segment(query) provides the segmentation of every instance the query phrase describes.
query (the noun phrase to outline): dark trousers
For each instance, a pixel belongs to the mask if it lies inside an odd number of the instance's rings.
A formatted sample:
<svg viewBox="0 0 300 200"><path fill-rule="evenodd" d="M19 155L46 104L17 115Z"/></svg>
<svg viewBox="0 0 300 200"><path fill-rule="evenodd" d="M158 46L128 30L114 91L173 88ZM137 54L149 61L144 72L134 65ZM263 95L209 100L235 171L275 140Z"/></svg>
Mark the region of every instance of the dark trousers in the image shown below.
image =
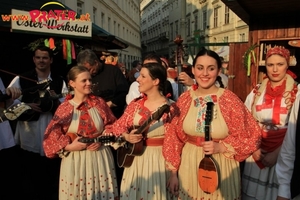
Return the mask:
<svg viewBox="0 0 300 200"><path fill-rule="evenodd" d="M116 173L117 178L117 182L119 190L119 195L120 193L121 182L122 178L124 169L122 166L122 168L118 167L117 160L117 151L113 148L111 146L111 150L114 158Z"/></svg>
<svg viewBox="0 0 300 200"><path fill-rule="evenodd" d="M6 186L7 190L3 190L3 198L0 198L2 200L26 199L35 200L58 200L59 180L60 162L60 158L50 159L44 156L40 156L39 154L27 151L20 148L16 146L6 156L6 152L4 156L6 160L5 162L10 164L5 165L6 171L4 175L4 180L1 177L1 182L8 183ZM2 158L1 161L2 164Z"/></svg>

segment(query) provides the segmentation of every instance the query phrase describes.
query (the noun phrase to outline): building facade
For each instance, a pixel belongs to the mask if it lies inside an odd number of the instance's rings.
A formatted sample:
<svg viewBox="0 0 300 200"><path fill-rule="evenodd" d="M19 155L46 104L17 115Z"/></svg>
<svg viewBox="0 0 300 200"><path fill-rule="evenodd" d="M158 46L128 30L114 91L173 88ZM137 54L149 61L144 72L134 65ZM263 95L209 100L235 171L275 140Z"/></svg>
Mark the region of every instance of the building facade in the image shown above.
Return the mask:
<svg viewBox="0 0 300 200"><path fill-rule="evenodd" d="M221 48L219 43L248 42L248 34L249 30L247 24L244 22L236 15L220 0L141 0L141 29L142 55L146 54L150 52L154 52L167 57L171 57L176 48L176 44L174 42L175 37L180 34L185 43L189 46L189 54L195 55L201 46L205 46L216 51ZM224 55L223 55L227 60L229 55Z"/></svg>
<svg viewBox="0 0 300 200"><path fill-rule="evenodd" d="M109 50L118 53L119 58L118 61L124 63L127 69L131 69L131 63L135 60L141 60L141 53L140 20L140 0L59 0L64 4L77 12L77 14L84 14L89 13L91 21L106 31L125 41L129 45L126 49L120 50Z"/></svg>

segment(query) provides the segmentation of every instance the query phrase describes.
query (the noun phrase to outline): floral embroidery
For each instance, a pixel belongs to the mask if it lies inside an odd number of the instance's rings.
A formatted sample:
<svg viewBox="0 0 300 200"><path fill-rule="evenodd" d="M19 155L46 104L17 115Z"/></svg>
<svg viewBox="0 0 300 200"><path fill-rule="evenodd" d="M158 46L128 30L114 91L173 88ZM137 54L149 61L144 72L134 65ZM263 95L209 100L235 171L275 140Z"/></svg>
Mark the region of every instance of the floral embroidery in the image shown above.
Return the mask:
<svg viewBox="0 0 300 200"><path fill-rule="evenodd" d="M194 105L195 107L199 107L198 110L198 115L196 119L196 132L204 132L205 122L205 115L207 106L206 105L207 102L213 102L215 105L217 102L217 95L207 95L209 96L201 97L194 99Z"/></svg>

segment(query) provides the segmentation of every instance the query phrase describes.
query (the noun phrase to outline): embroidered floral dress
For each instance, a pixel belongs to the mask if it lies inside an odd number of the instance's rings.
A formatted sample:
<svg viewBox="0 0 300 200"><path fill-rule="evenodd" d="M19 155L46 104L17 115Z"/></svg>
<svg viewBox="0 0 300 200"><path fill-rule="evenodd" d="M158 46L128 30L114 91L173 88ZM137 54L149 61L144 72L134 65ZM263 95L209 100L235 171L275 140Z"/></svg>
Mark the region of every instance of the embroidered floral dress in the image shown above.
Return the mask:
<svg viewBox="0 0 300 200"><path fill-rule="evenodd" d="M281 146L283 140L286 132L289 119L289 113L299 89L294 80L291 76L287 74L283 84L273 89L270 86L270 82L267 78L251 92L246 99L245 104L252 112L253 116L257 119L261 128L262 141L261 148L269 152L271 152ZM245 162L244 172L242 181L243 189L243 199L276 199L277 197L278 183L275 171L275 165L272 167L266 167L260 162L254 160L251 155Z"/></svg>
<svg viewBox="0 0 300 200"><path fill-rule="evenodd" d="M71 137L67 133L75 134L76 133L81 132L82 136L91 137L96 136L104 130L109 131L112 123L115 121L115 118L103 99L93 96L86 101L87 111L92 120L89 125L87 130L84 133L79 130L82 122L80 117L83 111L84 110L80 109L81 105L76 104L73 100L67 100L59 106L52 120L48 126L45 133L44 146L45 152L47 157L51 158L60 155L62 158L59 185L59 200L113 200L118 198L118 191L113 157L109 147L102 145L99 150L95 151L84 150L80 151L63 152L62 149L71 142ZM86 119L86 115L82 117Z"/></svg>
<svg viewBox="0 0 300 200"><path fill-rule="evenodd" d="M163 149L163 154L167 162L169 168L173 170L178 170L179 184L179 199L186 200L222 200L220 199L229 200L240 199L241 184L239 162L247 158L253 151L257 149L260 141L259 128L250 113L237 96L230 91L226 90L220 88L216 94L199 97L195 96L195 91L191 90L186 92L181 95L177 102L180 111L180 116L173 118L170 128L166 133ZM210 128L210 132L212 139L224 144L227 149L225 153L220 153L212 155L220 171L219 176L219 187L214 193L208 194L203 192L198 183L198 175L199 163L205 157L200 141L204 141L204 132L206 105L207 102L214 102L214 116ZM189 142L191 137L199 139L199 142L195 143Z"/></svg>
<svg viewBox="0 0 300 200"><path fill-rule="evenodd" d="M170 199L169 194L166 187L168 178L168 173L162 153L162 144L155 146L144 146L144 150L142 156L135 156L132 165L124 168L123 176L121 182L120 200L165 200ZM129 133L131 129L140 125L152 114L144 105L145 98L134 100L129 104L121 118L118 119L114 124L113 129L113 133L119 135L125 132ZM148 139L164 138L165 128L170 120L172 113L174 113L174 109L171 105L170 113L165 113L160 120L156 121L152 124L150 126L146 134Z"/></svg>

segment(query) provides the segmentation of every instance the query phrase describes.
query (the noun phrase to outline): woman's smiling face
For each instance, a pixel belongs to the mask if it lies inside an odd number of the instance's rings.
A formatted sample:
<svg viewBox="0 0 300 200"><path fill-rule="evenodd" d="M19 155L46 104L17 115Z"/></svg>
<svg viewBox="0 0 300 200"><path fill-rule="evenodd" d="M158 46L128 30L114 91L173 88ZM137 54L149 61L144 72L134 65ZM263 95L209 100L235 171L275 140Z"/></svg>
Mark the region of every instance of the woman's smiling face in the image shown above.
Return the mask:
<svg viewBox="0 0 300 200"><path fill-rule="evenodd" d="M192 69L195 79L198 84L198 86L204 89L208 89L215 85L216 80L220 70L218 67L217 61L214 58L207 55L202 55L204 56L199 56L196 61L195 65Z"/></svg>

